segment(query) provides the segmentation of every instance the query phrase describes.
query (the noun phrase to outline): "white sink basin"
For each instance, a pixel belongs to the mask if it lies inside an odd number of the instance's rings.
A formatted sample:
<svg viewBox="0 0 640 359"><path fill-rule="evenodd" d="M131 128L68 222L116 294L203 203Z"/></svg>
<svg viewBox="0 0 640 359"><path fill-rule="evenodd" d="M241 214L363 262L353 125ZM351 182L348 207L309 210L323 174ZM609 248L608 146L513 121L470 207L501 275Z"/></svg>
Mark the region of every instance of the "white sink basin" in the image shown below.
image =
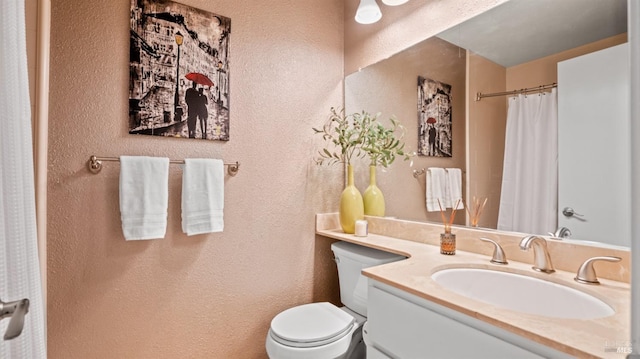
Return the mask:
<svg viewBox="0 0 640 359"><path fill-rule="evenodd" d="M591 319L609 316L614 314L614 310L604 302L599 299L578 290L562 285L528 276L491 270L472 268L456 268L437 271L431 276L434 281L447 289L464 296L502 308L514 311L549 317L573 319Z"/></svg>

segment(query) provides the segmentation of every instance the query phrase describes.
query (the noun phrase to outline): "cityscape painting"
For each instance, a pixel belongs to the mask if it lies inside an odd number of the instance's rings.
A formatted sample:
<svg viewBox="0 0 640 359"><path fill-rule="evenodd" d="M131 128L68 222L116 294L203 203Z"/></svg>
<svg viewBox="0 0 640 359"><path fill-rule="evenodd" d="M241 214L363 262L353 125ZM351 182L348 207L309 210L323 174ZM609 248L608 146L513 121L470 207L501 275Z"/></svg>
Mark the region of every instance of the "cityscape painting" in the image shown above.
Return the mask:
<svg viewBox="0 0 640 359"><path fill-rule="evenodd" d="M428 79L418 76L418 155L436 157L452 157L452 118L451 95L451 85Z"/></svg>
<svg viewBox="0 0 640 359"><path fill-rule="evenodd" d="M174 2L163 0L131 0L130 43L129 133L138 134L229 141L229 41L231 22L229 18Z"/></svg>

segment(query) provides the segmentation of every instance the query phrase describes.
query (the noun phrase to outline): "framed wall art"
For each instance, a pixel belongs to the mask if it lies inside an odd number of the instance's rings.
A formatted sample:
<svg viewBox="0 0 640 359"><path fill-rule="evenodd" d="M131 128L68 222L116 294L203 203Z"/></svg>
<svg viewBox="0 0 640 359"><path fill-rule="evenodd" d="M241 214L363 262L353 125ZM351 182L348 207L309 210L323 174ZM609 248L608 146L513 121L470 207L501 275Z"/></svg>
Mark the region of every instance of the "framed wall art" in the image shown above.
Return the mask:
<svg viewBox="0 0 640 359"><path fill-rule="evenodd" d="M229 41L231 22L230 18L174 2L162 0L131 0L130 27L129 133L136 134L229 141L229 111L230 107L229 90Z"/></svg>
<svg viewBox="0 0 640 359"><path fill-rule="evenodd" d="M452 126L451 85L446 84L422 77L418 77L418 155L422 156L441 157L452 157Z"/></svg>

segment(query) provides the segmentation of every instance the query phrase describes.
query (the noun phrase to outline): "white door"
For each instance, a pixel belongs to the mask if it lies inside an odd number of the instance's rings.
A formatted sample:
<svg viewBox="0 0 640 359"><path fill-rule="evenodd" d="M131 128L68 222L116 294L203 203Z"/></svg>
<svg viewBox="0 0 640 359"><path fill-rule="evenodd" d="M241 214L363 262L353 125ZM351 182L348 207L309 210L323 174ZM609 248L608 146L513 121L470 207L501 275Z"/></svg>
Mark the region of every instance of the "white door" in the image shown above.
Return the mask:
<svg viewBox="0 0 640 359"><path fill-rule="evenodd" d="M558 63L558 110L559 122L558 133L559 169L558 226L571 229L573 239L596 241L617 245L630 246L631 201L630 170L630 133L629 108L630 100L629 49L628 44L623 44Z"/></svg>

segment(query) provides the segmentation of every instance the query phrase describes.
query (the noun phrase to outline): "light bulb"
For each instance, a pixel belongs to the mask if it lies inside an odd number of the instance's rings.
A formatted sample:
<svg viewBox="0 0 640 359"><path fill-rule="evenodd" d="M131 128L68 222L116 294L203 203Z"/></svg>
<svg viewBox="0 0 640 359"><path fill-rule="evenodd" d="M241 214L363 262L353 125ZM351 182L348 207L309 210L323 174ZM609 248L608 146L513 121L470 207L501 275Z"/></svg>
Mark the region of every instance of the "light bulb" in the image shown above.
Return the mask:
<svg viewBox="0 0 640 359"><path fill-rule="evenodd" d="M365 24L371 24L376 22L381 19L382 15L379 7L375 0L361 0L355 15L355 19L358 23Z"/></svg>
<svg viewBox="0 0 640 359"><path fill-rule="evenodd" d="M390 6L394 6L401 5L409 1L407 0L382 0L382 2L386 5Z"/></svg>

